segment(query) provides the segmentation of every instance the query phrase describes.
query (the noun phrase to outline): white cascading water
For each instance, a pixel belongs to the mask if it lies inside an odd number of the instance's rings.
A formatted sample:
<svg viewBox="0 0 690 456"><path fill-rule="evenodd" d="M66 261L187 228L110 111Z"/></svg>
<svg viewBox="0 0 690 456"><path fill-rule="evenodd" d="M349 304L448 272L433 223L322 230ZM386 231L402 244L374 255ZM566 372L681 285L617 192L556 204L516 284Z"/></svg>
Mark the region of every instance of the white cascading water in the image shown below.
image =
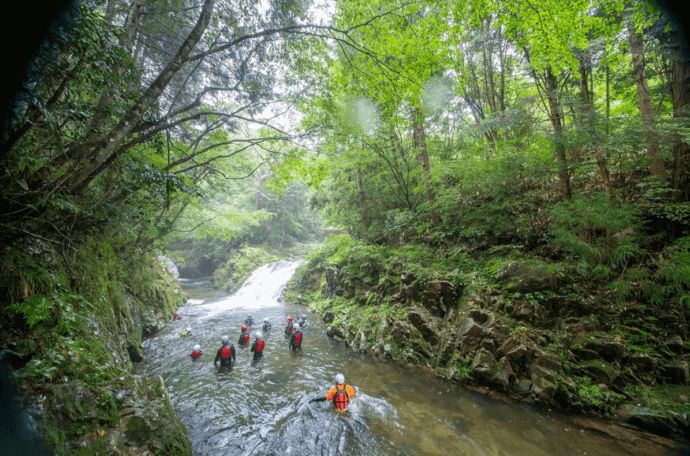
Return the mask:
<svg viewBox="0 0 690 456"><path fill-rule="evenodd" d="M297 268L301 265L303 261L289 261L285 260L265 265L254 271L237 292L231 296L205 304L199 307L206 313L200 319L207 319L231 309L255 309L279 306L279 299L286 284Z"/></svg>

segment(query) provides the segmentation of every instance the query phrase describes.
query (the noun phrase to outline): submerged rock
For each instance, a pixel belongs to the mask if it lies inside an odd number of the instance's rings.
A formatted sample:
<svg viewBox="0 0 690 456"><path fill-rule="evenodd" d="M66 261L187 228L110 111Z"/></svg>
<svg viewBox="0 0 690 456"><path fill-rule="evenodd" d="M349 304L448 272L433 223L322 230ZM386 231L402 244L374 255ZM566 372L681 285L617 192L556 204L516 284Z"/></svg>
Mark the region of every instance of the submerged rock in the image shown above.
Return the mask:
<svg viewBox="0 0 690 456"><path fill-rule="evenodd" d="M627 404L618 409L618 414L623 420L640 428L664 435L672 435L677 431L677 427L673 418L643 407Z"/></svg>

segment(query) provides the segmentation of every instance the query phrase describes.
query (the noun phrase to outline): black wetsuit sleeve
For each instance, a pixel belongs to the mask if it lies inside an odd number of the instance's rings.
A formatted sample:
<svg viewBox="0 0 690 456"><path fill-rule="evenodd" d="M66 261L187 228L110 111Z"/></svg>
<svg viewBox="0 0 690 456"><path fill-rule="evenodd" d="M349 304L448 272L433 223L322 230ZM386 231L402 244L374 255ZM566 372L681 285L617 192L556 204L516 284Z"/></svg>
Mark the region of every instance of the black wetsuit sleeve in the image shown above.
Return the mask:
<svg viewBox="0 0 690 456"><path fill-rule="evenodd" d="M238 339L238 344L242 344L242 340L243 334L240 334L239 338Z"/></svg>
<svg viewBox="0 0 690 456"><path fill-rule="evenodd" d="M252 345L250 350L251 352L255 352L256 350L257 344L256 340Z"/></svg>
<svg viewBox="0 0 690 456"><path fill-rule="evenodd" d="M221 349L219 348L216 355L214 362L214 365L217 364L220 359L220 355Z"/></svg>
<svg viewBox="0 0 690 456"><path fill-rule="evenodd" d="M317 402L321 402L326 401L326 398L323 396L319 396L314 398L313 398L309 400L309 403Z"/></svg>
<svg viewBox="0 0 690 456"><path fill-rule="evenodd" d="M232 360L233 364L235 363L236 359L236 350L234 346L232 348Z"/></svg>

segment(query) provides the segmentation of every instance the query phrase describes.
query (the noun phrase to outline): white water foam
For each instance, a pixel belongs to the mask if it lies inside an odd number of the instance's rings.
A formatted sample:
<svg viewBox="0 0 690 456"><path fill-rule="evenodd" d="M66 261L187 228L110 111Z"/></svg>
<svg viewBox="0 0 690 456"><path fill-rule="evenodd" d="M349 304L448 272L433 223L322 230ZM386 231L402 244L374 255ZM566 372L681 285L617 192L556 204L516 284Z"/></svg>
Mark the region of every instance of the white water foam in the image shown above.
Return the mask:
<svg viewBox="0 0 690 456"><path fill-rule="evenodd" d="M199 309L207 312L199 319L207 319L229 310L238 309L256 309L280 306L279 298L288 280L303 261L281 261L265 265L254 271L234 295L202 305Z"/></svg>

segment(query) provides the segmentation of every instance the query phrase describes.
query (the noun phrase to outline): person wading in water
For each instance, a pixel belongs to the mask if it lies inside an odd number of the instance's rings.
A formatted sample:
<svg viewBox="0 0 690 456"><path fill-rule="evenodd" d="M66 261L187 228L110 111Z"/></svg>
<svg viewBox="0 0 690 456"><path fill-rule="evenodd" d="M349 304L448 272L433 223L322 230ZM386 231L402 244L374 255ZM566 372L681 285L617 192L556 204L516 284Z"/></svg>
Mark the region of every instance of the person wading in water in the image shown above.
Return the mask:
<svg viewBox="0 0 690 456"><path fill-rule="evenodd" d="M327 401L332 401L334 405L335 410L340 413L344 412L349 404L351 398L356 397L356 390L351 386L345 384L345 379L343 374L339 373L335 376L336 385L329 390L326 395L313 398L308 403Z"/></svg>

